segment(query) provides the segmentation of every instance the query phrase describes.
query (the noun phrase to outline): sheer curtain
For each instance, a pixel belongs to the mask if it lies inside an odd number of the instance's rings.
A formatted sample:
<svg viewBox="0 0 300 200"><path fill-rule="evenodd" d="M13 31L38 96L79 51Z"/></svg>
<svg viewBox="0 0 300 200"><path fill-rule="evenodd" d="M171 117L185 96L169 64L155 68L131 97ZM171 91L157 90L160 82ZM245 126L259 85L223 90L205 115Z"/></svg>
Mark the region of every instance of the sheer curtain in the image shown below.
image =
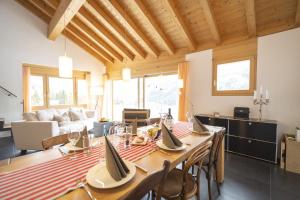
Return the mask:
<svg viewBox="0 0 300 200"><path fill-rule="evenodd" d="M31 111L30 98L30 67L26 66L23 66L23 112L29 112Z"/></svg>
<svg viewBox="0 0 300 200"><path fill-rule="evenodd" d="M178 120L181 121L186 121L186 113L188 109L187 94L188 94L187 89L188 91L188 76L189 64L188 62L178 63L178 78L183 80L183 87L179 89L180 94L179 95Z"/></svg>

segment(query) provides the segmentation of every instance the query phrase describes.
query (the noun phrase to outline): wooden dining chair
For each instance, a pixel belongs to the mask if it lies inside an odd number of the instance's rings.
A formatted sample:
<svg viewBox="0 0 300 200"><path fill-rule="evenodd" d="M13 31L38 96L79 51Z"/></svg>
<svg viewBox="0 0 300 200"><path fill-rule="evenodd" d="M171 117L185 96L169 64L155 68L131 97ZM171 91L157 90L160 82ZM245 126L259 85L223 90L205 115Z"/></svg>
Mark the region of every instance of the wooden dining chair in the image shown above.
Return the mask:
<svg viewBox="0 0 300 200"><path fill-rule="evenodd" d="M212 142L212 147L210 152L208 156L204 162L203 163L202 168L206 175L206 177L208 185L208 190L209 200L213 199L212 198L211 189L211 183L212 175L213 169L215 173L214 175L216 180L215 181L217 185L218 194L220 195L220 186L218 181L217 180L217 176L218 172L217 169L217 165L218 157L221 145L224 137L225 131L223 130L215 133L214 134Z"/></svg>
<svg viewBox="0 0 300 200"><path fill-rule="evenodd" d="M175 168L168 174L163 187L161 196L166 199L181 199L185 200L190 198L196 195L197 199L200 200L200 179L202 163L206 156L209 154L212 143L211 140L205 144L193 152L193 153L187 160L184 166L183 170ZM188 173L192 166L196 166L198 171L197 175L194 179L193 174ZM158 190L155 190L155 194L156 192Z"/></svg>
<svg viewBox="0 0 300 200"><path fill-rule="evenodd" d="M54 146L68 143L69 142L68 138L68 134L61 134L61 135L50 137L42 140L42 146L44 150L46 150L52 148ZM85 127L81 133L82 134L87 136L88 134L87 127Z"/></svg>
<svg viewBox="0 0 300 200"><path fill-rule="evenodd" d="M161 198L162 188L164 185L165 180L167 176L170 166L170 162L171 161L165 160L163 165L163 169L154 173L153 173L146 178L139 184L137 185L135 189L130 192L125 198L125 200L139 200L141 199L148 193L156 187L157 187L157 191L156 200L160 200Z"/></svg>

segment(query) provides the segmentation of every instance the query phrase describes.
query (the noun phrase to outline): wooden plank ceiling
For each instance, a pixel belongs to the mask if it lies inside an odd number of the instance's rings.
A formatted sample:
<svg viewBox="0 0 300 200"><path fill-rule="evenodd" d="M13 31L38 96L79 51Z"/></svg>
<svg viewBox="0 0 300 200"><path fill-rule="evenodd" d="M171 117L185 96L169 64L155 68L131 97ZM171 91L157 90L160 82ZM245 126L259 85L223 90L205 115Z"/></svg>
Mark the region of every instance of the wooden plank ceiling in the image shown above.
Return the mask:
<svg viewBox="0 0 300 200"><path fill-rule="evenodd" d="M125 62L133 62L148 59L157 59L167 56L175 56L215 47L221 45L254 37L266 35L294 28L300 26L300 0L72 0L16 0L16 1L48 24L48 38L55 39L61 33L84 49L106 65L119 65Z"/></svg>

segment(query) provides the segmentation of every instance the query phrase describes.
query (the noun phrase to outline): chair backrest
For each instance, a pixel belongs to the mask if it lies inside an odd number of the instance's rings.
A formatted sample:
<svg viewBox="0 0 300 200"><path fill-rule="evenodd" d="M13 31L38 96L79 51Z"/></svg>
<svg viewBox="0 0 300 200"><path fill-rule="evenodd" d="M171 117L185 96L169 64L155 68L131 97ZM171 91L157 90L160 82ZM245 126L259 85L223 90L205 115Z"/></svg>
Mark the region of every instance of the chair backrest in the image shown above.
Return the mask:
<svg viewBox="0 0 300 200"><path fill-rule="evenodd" d="M213 143L212 146L209 156L208 164L211 166L213 163L217 161L220 148L224 137L225 131L226 130L222 130L218 132L215 132L213 137L212 142Z"/></svg>
<svg viewBox="0 0 300 200"><path fill-rule="evenodd" d="M122 118L123 123L131 123L137 120L137 126L146 126L147 124L146 120L150 117L150 109L131 109L125 108L123 111L123 120Z"/></svg>
<svg viewBox="0 0 300 200"><path fill-rule="evenodd" d="M68 138L68 134L61 134L61 135L50 137L42 140L42 145L44 150L50 149L51 148L56 145L65 144L69 142ZM86 126L81 133L82 135L86 135L87 137L88 133L87 128Z"/></svg>
<svg viewBox="0 0 300 200"><path fill-rule="evenodd" d="M161 199L162 189L166 178L169 171L170 166L170 162L166 160L164 162L163 169L154 173L153 173L146 178L129 193L125 198L125 200L139 200L143 198L149 191L154 189L157 185L158 187L158 192L157 190L156 200L160 200Z"/></svg>
<svg viewBox="0 0 300 200"><path fill-rule="evenodd" d="M199 148L194 151L189 157L186 162L184 166L183 173L183 182L182 195L184 195L185 191L186 188L184 187L187 180L189 171L192 166L196 166L198 167L197 178L197 183L200 179L200 175L202 164L204 160L207 156L209 153L212 146L212 141L209 141L203 145Z"/></svg>

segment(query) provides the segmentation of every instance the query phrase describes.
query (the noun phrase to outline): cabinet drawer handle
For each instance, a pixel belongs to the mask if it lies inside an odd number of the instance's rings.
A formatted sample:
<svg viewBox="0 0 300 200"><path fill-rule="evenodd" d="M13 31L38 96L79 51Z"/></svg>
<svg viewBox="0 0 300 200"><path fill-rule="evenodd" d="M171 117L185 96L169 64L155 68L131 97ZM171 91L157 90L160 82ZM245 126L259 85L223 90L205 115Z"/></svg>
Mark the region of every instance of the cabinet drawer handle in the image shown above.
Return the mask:
<svg viewBox="0 0 300 200"><path fill-rule="evenodd" d="M250 140L248 140L248 143L252 143L252 141Z"/></svg>
<svg viewBox="0 0 300 200"><path fill-rule="evenodd" d="M250 127L252 124L250 121L249 123L248 123Z"/></svg>
<svg viewBox="0 0 300 200"><path fill-rule="evenodd" d="M208 118L209 122L211 119L212 118Z"/></svg>

